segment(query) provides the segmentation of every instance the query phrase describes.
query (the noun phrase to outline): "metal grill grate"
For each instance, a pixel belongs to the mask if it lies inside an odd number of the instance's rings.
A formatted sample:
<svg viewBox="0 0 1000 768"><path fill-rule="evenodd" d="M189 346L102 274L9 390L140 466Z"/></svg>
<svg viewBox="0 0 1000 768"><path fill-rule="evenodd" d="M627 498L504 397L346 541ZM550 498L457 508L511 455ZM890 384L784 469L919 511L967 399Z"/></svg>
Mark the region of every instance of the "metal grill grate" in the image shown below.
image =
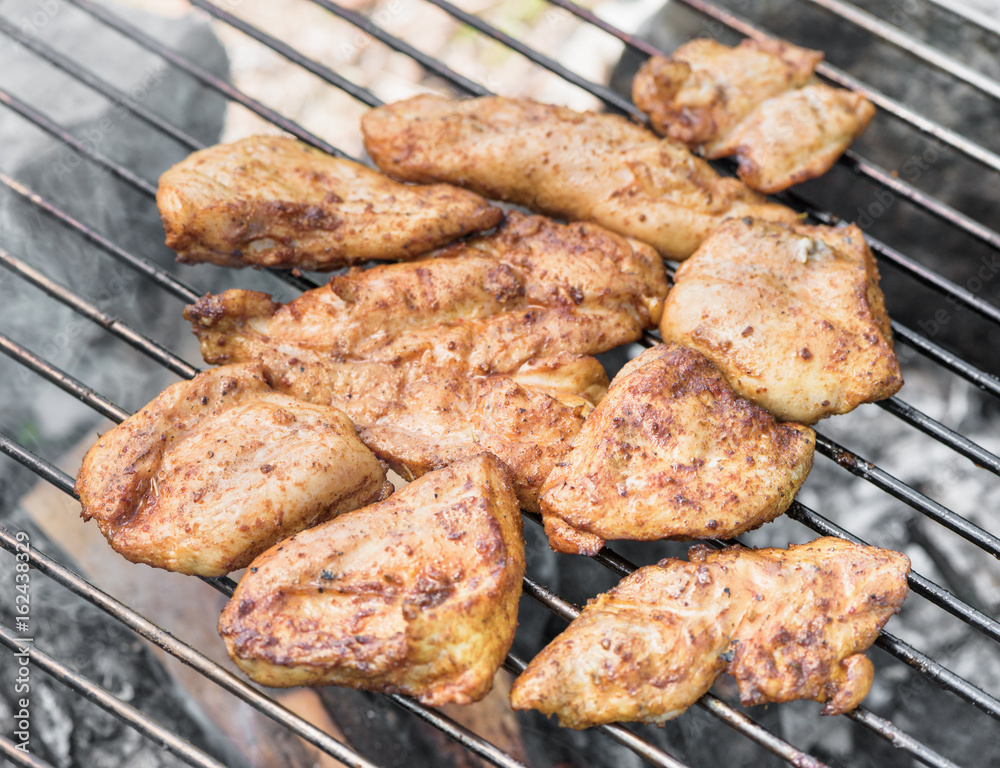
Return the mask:
<svg viewBox="0 0 1000 768"><path fill-rule="evenodd" d="M93 603L135 632L331 756L350 766L372 765L349 746L324 733L61 564L39 552L30 553L32 565L69 590ZM995 557L1000 557L1000 538L821 434L816 444L820 453ZM347 156L334 146L163 45L102 6L83 0L68 1L215 91L297 138L332 154ZM179 376L191 378L198 368L0 247L3 266ZM31 662L79 694L103 707L158 744L193 765L214 766L218 763L93 682L32 646ZM185 303L198 299L199 292L165 270L123 248L14 179L0 173L0 182L10 191ZM989 247L1000 251L1000 234L850 150L840 164ZM201 147L198 141L163 117L147 109L45 43L24 33L0 17L0 32L191 150ZM950 147L992 172L1000 170L1000 155L914 111L826 63L818 71L829 81L861 91L886 114ZM993 98L1000 98L1000 85L936 50L918 43L890 25L839 0L809 0L899 46ZM475 16L443 0L427 0L447 14L597 97L610 109L642 119L632 103L605 86L590 81ZM889 633L883 631L877 643L886 652L999 721L1000 700ZM370 107L382 103L377 96L208 0L191 0L193 4ZM149 198L155 194L155 185L81 140L16 95L0 89L0 102ZM1000 325L1000 309L874 237L867 238L878 258L988 321ZM1 332L0 351L115 422L128 417L127 411ZM382 29L363 16L328 0L311 1L413 60L465 95L487 95L489 90ZM1000 475L1000 458L896 397L879 404L883 409L994 474ZM1000 397L1000 380L902 323L893 322L896 340L993 396ZM749 739L796 766L823 765L710 693L698 705ZM444 715L401 696L389 696L391 702L434 726L484 760L503 767L523 764ZM911 590L1000 644L1000 622L918 573L910 575ZM888 721L862 707L847 716L929 766L956 765ZM73 479L8 436L0 434L0 450L67 494L72 494ZM653 764L672 767L685 765L628 728L607 725L599 729ZM647 55L657 50L566 0L549 1ZM759 36L765 33L737 15L700 0L678 0L742 35ZM853 534L796 501L786 514L819 534L858 540ZM578 609L528 576L524 592L564 619L573 619ZM796 192L785 195L786 202L824 224L836 220ZM636 566L607 548L593 559L621 577ZM35 766L43 763L14 749L12 741L0 737L0 753L18 765ZM298 290L315 286L316 282L284 271L274 275ZM12 553L18 548L13 534L0 526L0 546ZM204 580L228 596L235 585L227 578ZM0 626L0 644L17 649L17 635ZM516 675L526 663L511 654L504 667ZM645 345L660 343L656 335L646 334Z"/></svg>

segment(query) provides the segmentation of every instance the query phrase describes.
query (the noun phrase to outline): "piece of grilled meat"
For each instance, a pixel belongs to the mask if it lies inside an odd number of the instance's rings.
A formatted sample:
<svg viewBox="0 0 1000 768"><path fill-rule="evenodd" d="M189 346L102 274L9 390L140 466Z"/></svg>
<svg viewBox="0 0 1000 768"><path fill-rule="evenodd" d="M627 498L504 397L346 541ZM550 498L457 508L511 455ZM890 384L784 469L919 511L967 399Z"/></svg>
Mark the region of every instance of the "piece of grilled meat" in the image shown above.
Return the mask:
<svg viewBox="0 0 1000 768"><path fill-rule="evenodd" d="M839 714L855 709L868 692L873 678L873 664L863 655L888 619L898 611L907 593L908 559L900 553L832 538L822 538L787 550L730 548L717 552L700 545L689 550L690 563L671 558L635 571L612 590L593 599L567 629L534 658L514 684L511 694L512 707L557 714L562 725L577 729L618 721L662 722L676 717L705 693L724 670L736 678L744 706L807 698L826 703L823 714Z"/></svg>
<svg viewBox="0 0 1000 768"><path fill-rule="evenodd" d="M502 211L473 193L446 185L407 186L350 160L336 158L290 138L278 136L256 136L198 151L165 172L160 178L157 201L166 232L168 246L177 252L179 262L208 262L226 267L257 266L327 270L374 260L407 260L470 233L492 228L502 219Z"/></svg>
<svg viewBox="0 0 1000 768"><path fill-rule="evenodd" d="M886 312L877 266L858 227L788 226L757 220L731 220L722 225L678 271L660 323L662 338L699 350L719 368L737 393L761 405L780 419L808 424L830 415L846 413L863 403L888 398L902 386L902 377L894 351L889 317Z"/></svg>
<svg viewBox="0 0 1000 768"><path fill-rule="evenodd" d="M512 468L522 504L537 511L537 489L607 388L607 377L597 360L581 354L595 354L635 339L659 317L667 286L663 264L653 250L588 224L561 225L539 217L511 214L497 233L445 250L439 258L348 273L282 307L260 292L232 291L204 298L185 312L201 342L203 357L212 364L260 359L274 388L304 399L336 406L350 415L365 443L398 472L411 478L485 449L493 451Z"/></svg>
<svg viewBox="0 0 1000 768"><path fill-rule="evenodd" d="M811 469L815 439L814 430L795 424L779 424L768 412L735 394L722 375L702 354L678 345L666 344L653 347L628 363L614 378L608 393L586 421L567 457L555 466L542 487L540 505L550 543L558 551L595 555L607 539L635 540L729 538L765 524L785 511Z"/></svg>
<svg viewBox="0 0 1000 768"><path fill-rule="evenodd" d="M733 48L710 39L696 39L680 47L669 57L655 56L646 61L633 82L633 98L637 106L648 115L655 130L712 159L737 155L739 176L750 188L771 194L826 172L855 138L863 132L874 115L875 109L861 94L819 83L812 74L824 54L774 40L746 40Z"/></svg>
<svg viewBox="0 0 1000 768"><path fill-rule="evenodd" d="M493 455L483 454L421 477L388 499L299 534L259 556L242 579L219 621L219 630L234 661L255 681L270 686L334 684L413 696L425 704L469 703L485 696L514 638L525 563L521 516L506 470Z"/></svg>
<svg viewBox="0 0 1000 768"><path fill-rule="evenodd" d="M797 214L786 207L770 203L735 179L722 178L706 163L683 147L617 115L578 112L559 106L495 97L460 100L424 95L374 109L361 119L366 148L378 166L390 176L412 182L448 181L496 199L510 201L557 217L596 222L614 231L650 244L666 257L680 260L690 255L723 219L729 216L751 216L792 222Z"/></svg>
<svg viewBox="0 0 1000 768"><path fill-rule="evenodd" d="M735 155L739 161L739 175L746 185L761 192L778 192L802 181L825 174L874 117L876 108L860 94L818 82L812 73L824 54L775 40L746 40L732 48L714 40L700 39L684 44L670 56L655 56L645 62L632 83L632 97L657 132L682 143L711 159Z"/></svg>
<svg viewBox="0 0 1000 768"><path fill-rule="evenodd" d="M75 484L85 521L94 518L114 549L131 561L189 574L218 576L244 567L255 557L285 536L382 498L389 491L383 466L358 438L349 417L334 408L307 403L270 389L258 363L219 367L169 387L148 405L100 438L87 453Z"/></svg>

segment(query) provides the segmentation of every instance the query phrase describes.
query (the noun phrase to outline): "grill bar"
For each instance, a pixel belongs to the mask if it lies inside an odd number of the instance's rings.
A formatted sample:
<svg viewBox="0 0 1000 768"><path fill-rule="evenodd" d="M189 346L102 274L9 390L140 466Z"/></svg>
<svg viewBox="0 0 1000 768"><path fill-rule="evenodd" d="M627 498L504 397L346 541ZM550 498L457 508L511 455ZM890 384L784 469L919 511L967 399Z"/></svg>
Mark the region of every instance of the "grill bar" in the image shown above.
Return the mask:
<svg viewBox="0 0 1000 768"><path fill-rule="evenodd" d="M15 652L25 652L33 664L73 691L110 713L152 741L180 758L190 765L205 768L225 768L220 763L133 707L127 704L109 692L37 648L31 642L25 643L7 627L0 623L0 643Z"/></svg>
<svg viewBox="0 0 1000 768"><path fill-rule="evenodd" d="M382 102L369 91L342 77L324 65L303 55L294 48L257 28L225 10L206 0L190 0L191 4L198 7L268 47L282 56L371 107L381 106Z"/></svg>
<svg viewBox="0 0 1000 768"><path fill-rule="evenodd" d="M437 59L424 53L397 37L387 32L363 15L328 0L310 0L315 4L344 20L393 49L413 59L428 71L446 80L459 89L470 95L487 96L491 93L488 89L456 72Z"/></svg>
<svg viewBox="0 0 1000 768"><path fill-rule="evenodd" d="M121 165L107 158L85 143L81 141L37 110L5 90L0 90L0 103L2 103L49 134L72 147L76 152L99 164L135 188L154 198L157 191L155 185Z"/></svg>
<svg viewBox="0 0 1000 768"><path fill-rule="evenodd" d="M274 720L335 758L354 768L377 768L362 757L321 730L303 720L193 649L101 590L92 585L70 569L33 548L29 552L29 562L37 569L74 593L92 603L140 635ZM56 486L72 494L72 479L51 465L45 472L39 472L44 477L57 479ZM21 455L26 454L36 467L45 463L19 446L14 447L6 436L0 434L0 450L10 453L12 449ZM12 553L17 550L17 542L7 528L0 526L0 546Z"/></svg>
<svg viewBox="0 0 1000 768"><path fill-rule="evenodd" d="M960 357L940 346L921 334L898 322L891 321L892 329L896 338L902 341L916 351L934 361L973 384L982 390L996 397L1000 397L1000 379L969 363Z"/></svg>
<svg viewBox="0 0 1000 768"><path fill-rule="evenodd" d="M908 735L900 731L890 722L861 707L845 715L862 724L887 739L896 747L910 753L926 764L935 768L960 768L953 762L932 751Z"/></svg>
<svg viewBox="0 0 1000 768"><path fill-rule="evenodd" d="M968 157L995 171L1000 171L1000 156L976 143L892 99L826 62L820 62L816 69L816 73L841 86L859 92L879 108L898 119L911 125L920 131L957 150ZM758 40L770 37L767 33L742 16L712 5L704 0L678 0L684 4L741 34Z"/></svg>
<svg viewBox="0 0 1000 768"><path fill-rule="evenodd" d="M116 88L37 38L24 33L4 18L0 16L0 33L14 40L50 64L96 91L112 102L122 107L151 126L163 131L179 143L191 150L200 149L200 142L182 130L135 101Z"/></svg>
<svg viewBox="0 0 1000 768"><path fill-rule="evenodd" d="M97 306L57 283L0 247L0 264L28 281L49 295L163 365L178 375L189 378L195 375L199 369L178 357L161 345L130 327L117 318L100 310Z"/></svg>
<svg viewBox="0 0 1000 768"><path fill-rule="evenodd" d="M964 602L951 593L925 577L912 571L908 576L909 587L914 591L981 632L995 641L1000 643L1000 622ZM863 540L797 501L793 501L785 514L821 534L827 536L836 536L856 543L867 544Z"/></svg>
<svg viewBox="0 0 1000 768"><path fill-rule="evenodd" d="M53 768L50 764L42 760L29 752L22 751L9 739L5 736L0 735L0 755L6 758L13 765L23 768Z"/></svg>
<svg viewBox="0 0 1000 768"><path fill-rule="evenodd" d="M876 645L897 658L902 659L911 666L919 670L922 674L938 683L942 688L957 694L994 718L1000 720L1000 703L997 699L893 635L883 632L876 641Z"/></svg>
<svg viewBox="0 0 1000 768"><path fill-rule="evenodd" d="M66 226L74 230L90 242L100 248L120 262L124 263L135 269L172 294L189 303L197 301L201 294L193 288L164 270L148 261L132 254L117 245L96 231L71 216L12 178L0 173L0 182L23 199L31 203Z"/></svg>
<svg viewBox="0 0 1000 768"><path fill-rule="evenodd" d="M465 11L444 0L426 0L451 16L531 60L532 62L557 75L563 79L595 95L609 106L642 122L647 122L646 118L629 99L624 98L609 88L595 83L571 71L554 60L542 54L476 16Z"/></svg>
<svg viewBox="0 0 1000 768"><path fill-rule="evenodd" d="M54 366L0 332L0 351L80 400L110 420L119 422L128 417L129 413L75 378Z"/></svg>
<svg viewBox="0 0 1000 768"><path fill-rule="evenodd" d="M1000 100L1000 83L936 48L852 4L838 0L806 0L817 6L821 7L863 29L926 63L967 84L992 98Z"/></svg>
<svg viewBox="0 0 1000 768"><path fill-rule="evenodd" d="M979 466L995 474L1000 475L1000 457L940 423L896 397L892 397L875 404L910 424L969 459Z"/></svg>
<svg viewBox="0 0 1000 768"><path fill-rule="evenodd" d="M825 456L833 460L851 473L866 480L973 543L995 557L1000 558L1000 538L988 532L919 492L878 467L844 448L834 441L817 432L816 439L816 449Z"/></svg>
<svg viewBox="0 0 1000 768"><path fill-rule="evenodd" d="M262 118L311 145L337 157L347 157L344 153L287 118L185 58L142 31L101 6L87 0L67 0L71 3L113 29L168 61L206 86L247 108Z"/></svg>

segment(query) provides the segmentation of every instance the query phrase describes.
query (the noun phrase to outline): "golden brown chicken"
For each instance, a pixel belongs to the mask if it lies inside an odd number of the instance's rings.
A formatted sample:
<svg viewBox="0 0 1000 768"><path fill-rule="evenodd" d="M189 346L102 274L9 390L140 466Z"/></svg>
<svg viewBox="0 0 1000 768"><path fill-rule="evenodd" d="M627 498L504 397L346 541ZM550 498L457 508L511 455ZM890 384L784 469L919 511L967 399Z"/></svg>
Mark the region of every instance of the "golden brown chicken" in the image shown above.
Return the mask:
<svg viewBox="0 0 1000 768"><path fill-rule="evenodd" d="M647 116L656 131L690 147L710 159L737 155L740 177L751 189L771 193L825 173L856 137L862 133L874 115L874 106L859 94L817 82L812 73L824 54L774 40L745 40L734 48L710 39L696 39L678 48L671 57L653 56L641 67L633 82L633 100Z"/></svg>
<svg viewBox="0 0 1000 768"><path fill-rule="evenodd" d="M486 453L421 477L388 499L299 534L261 555L243 578L219 620L219 630L234 661L255 681L270 686L335 684L375 691L408 694L431 706L477 701L489 691L494 677L514 638L525 563L521 516L505 469L494 457Z"/></svg>
<svg viewBox="0 0 1000 768"><path fill-rule="evenodd" d="M659 317L667 286L663 264L653 250L588 224L565 225L512 213L497 233L447 250L438 258L350 273L281 306L262 293L235 290L204 298L185 312L201 341L204 358L213 363L261 360L274 388L304 399L341 408L353 419L364 442L397 471L409 478L489 448L511 466L522 504L536 511L538 487L607 388L607 378L598 361L580 354L597 353L634 340Z"/></svg>
<svg viewBox="0 0 1000 768"><path fill-rule="evenodd" d="M615 232L649 243L668 258L682 259L690 255L726 216L754 216L783 221L795 220L795 213L786 207L769 203L735 179L721 178L707 163L691 154L685 147L657 136L621 116L580 112L535 102L494 97L456 101L434 96L420 96L372 110L361 119L366 148L378 166L390 176L407 181L448 181L493 198L510 201L549 214L572 219L596 222Z"/></svg>
<svg viewBox="0 0 1000 768"><path fill-rule="evenodd" d="M570 352L590 355L639 339L643 330L657 325L668 288L664 264L651 247L618 236L590 224L562 225L538 216L528 216L512 212L496 232L442 250L436 258L351 271L281 307L273 304L273 313L251 321L251 327L270 338L326 354L336 360L394 360L407 356L434 363L460 361L482 373L514 371L531 358ZM204 298L190 314L217 319L218 298ZM226 354L228 347L212 356L213 363Z"/></svg>
<svg viewBox="0 0 1000 768"><path fill-rule="evenodd" d="M612 590L593 599L563 633L538 654L514 684L511 694L512 707L559 715L561 725L577 729L618 721L662 722L677 717L706 692L724 670L736 678L744 706L806 698L826 703L823 714L839 714L855 709L868 692L873 678L873 665L863 654L906 597L909 560L900 553L832 538L823 538L786 550L733 547L718 552L699 545L689 551L690 562L671 559L637 570Z"/></svg>
<svg viewBox="0 0 1000 768"><path fill-rule="evenodd" d="M550 543L557 551L595 555L607 539L651 540L666 539L730 538L766 523L784 512L811 469L815 439L813 430L796 424L779 424L769 413L735 394L718 371L702 354L678 345L666 344L651 348L622 368L612 383L608 393L585 422L568 456L555 467L543 484L540 505Z"/></svg>
<svg viewBox="0 0 1000 768"><path fill-rule="evenodd" d="M245 567L253 558L284 537L384 497L389 491L383 466L360 441L349 418L334 408L306 403L273 390L266 384L261 366L253 363L216 368L171 386L141 410L101 437L85 456L76 484L85 521L94 517L111 546L129 560L184 573L217 576Z"/></svg>
<svg viewBox="0 0 1000 768"><path fill-rule="evenodd" d="M875 261L858 227L788 226L748 219L727 221L678 271L659 326L664 339L696 349L714 362L737 393L761 405L782 420L809 424L830 415L846 413L859 405L891 396L903 385Z"/></svg>
<svg viewBox="0 0 1000 768"><path fill-rule="evenodd" d="M502 211L475 194L446 185L407 187L353 161L336 158L287 137L256 136L198 151L165 172L160 179L157 201L166 232L166 244L177 252L179 262L207 262L230 267L249 265L326 270L376 259L395 260L412 258L461 236L495 226L502 219Z"/></svg>

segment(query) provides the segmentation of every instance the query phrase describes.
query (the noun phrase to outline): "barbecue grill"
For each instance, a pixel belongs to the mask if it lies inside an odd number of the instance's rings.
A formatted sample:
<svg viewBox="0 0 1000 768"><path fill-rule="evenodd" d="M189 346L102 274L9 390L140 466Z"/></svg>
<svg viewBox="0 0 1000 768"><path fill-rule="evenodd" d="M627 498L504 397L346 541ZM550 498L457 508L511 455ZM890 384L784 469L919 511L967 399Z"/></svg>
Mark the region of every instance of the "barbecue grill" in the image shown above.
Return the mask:
<svg viewBox="0 0 1000 768"><path fill-rule="evenodd" d="M947 323L931 304L927 323L892 322L902 360L932 365L998 399L1000 382L990 364L990 345L961 346L962 335L990 333L1000 326L1000 308L983 297L991 275L963 285L898 248L891 234L868 239L884 270L893 274L885 289L892 306L893 288L914 280L949 311ZM345 739L324 732L177 637L93 585L50 553L24 548L16 531L0 526L0 546L58 584L95 605L142 638L185 663L226 692L347 766L375 766ZM27 653L33 666L66 686L65 696L84 696L189 765L218 766L220 762L50 653L44 636L30 643L16 626L0 626L0 642L14 653ZM934 537L955 537L994 559L1000 557L1000 519L992 527L969 520L831 438L821 422L816 446L820 455L939 525L930 529ZM187 275L200 284L201 272L161 267L106 237L94 223L75 219L57 192L43 194L0 172L1 191L38 212L46 221L105 252L127 272L123 297L132 278L145 279L169 296L190 304L204 292L187 284ZM138 364L163 367L180 377L192 377L198 370L180 356L37 267L30 248L16 256L0 232L0 262L21 281L32 285L136 350ZM867 158L862 146L846 153L835 173L852 173L915 213L917 220L945 226L966 242L994 256L1000 249L1000 232ZM1000 698L899 637L884 630L876 644L887 656L880 668L907 667L952 695L979 732L967 734L990 756L1000 740ZM828 63L818 73L826 80L860 91L881 109L877 118L956 157L995 184L1000 154ZM341 150L243 92L106 7L82 0L68 2L199 82L208 94L221 95L284 131L331 154L346 156ZM840 0L798 0L799 6L821 6L836 23L856 26L884 47L901 47L918 61L935 68L958 89L972 89L987 100L1000 98L1000 82L879 18ZM178 144L177 159L201 145L169 114L161 115L74 62L72 56L0 15L0 34L33 52L39 65L58 68ZM2 106L71 148L89 164L117 178L149 215L156 185L126 163L108 156L100 142L74 135L53 117L51 105L35 106L31 95L0 90ZM761 722L760 714L732 705L724 690L702 697L698 707L739 734L765 761L768 753L797 767L835 765L801 750ZM427 0L446 14L598 98L608 109L642 119L629 99L607 86L589 80L480 18L443 0ZM382 103L375 94L239 17L239 2L190 2L369 107ZM111 421L122 421L129 412L50 361L42 351L22 345L0 328L0 348L26 376L46 379ZM416 63L460 95L487 95L489 90L358 13L328 0L311 1ZM846 716L853 726L891 745L916 763L943 767L955 765L937 734L909 730L863 706ZM916 430L975 464L978 475L1000 475L1000 457L897 397L878 405L910 430ZM1000 622L958 588L947 589L923 575L918 561L909 579L912 595L907 604L922 601L1000 644ZM499 766L522 766L524 762L444 714L400 695L382 699L438 730L480 760ZM614 740L650 764L672 767L706 764L693 748L680 757L646 726L599 727L593 737ZM74 479L12 436L0 433L0 451L70 496ZM734 12L701 0L672 0L700 13L705 29L719 36L767 34L764 30ZM657 52L655 47L567 0L548 1L625 43L628 55L641 58ZM524 593L562 620L572 620L579 608L546 587L530 556ZM818 533L859 541L854 532L797 501L787 514L808 538ZM783 200L824 224L837 219L822 206L824 179L783 195ZM297 291L317 285L314 276L275 271L250 276L267 290ZM593 559L617 580L638 566L607 547ZM1 736L0 753L15 765L41 766L47 763L16 748L17 736ZM233 593L232 579L204 579L224 596ZM503 667L516 676L526 661L512 653ZM969 27L988 37L988 19L968 20ZM236 273L224 273L220 285L236 284ZM645 334L644 346L660 343L655 334ZM849 765L872 765L862 754ZM947 570L947 561L933 562L938 571ZM539 520L528 514L528 530ZM746 1L729 3L746 11Z"/></svg>

